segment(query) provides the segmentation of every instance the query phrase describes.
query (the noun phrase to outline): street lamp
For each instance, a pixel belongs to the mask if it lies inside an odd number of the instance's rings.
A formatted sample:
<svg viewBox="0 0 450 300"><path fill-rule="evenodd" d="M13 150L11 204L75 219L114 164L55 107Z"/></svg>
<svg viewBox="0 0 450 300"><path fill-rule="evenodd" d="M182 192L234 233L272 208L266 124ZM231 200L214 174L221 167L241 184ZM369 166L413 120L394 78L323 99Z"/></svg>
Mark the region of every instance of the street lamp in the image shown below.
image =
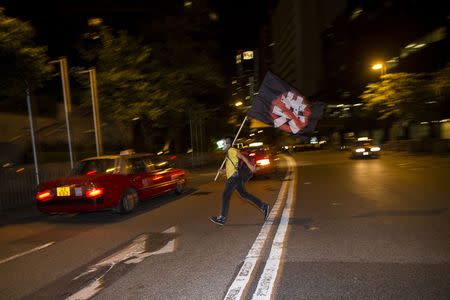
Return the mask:
<svg viewBox="0 0 450 300"><path fill-rule="evenodd" d="M58 63L60 67L60 71L62 84L63 94L65 113L66 125L68 141L70 159L71 167L72 169L74 167L72 150L71 137L69 121L69 114L71 111L71 100L68 73L67 61L66 57L61 57L57 60L49 61L50 64Z"/></svg>
<svg viewBox="0 0 450 300"><path fill-rule="evenodd" d="M91 94L93 113L94 125L96 145L97 156L103 155L102 136L100 119L97 89L96 71L95 68L91 68L88 70L79 72L80 74L89 73L90 83Z"/></svg>
<svg viewBox="0 0 450 300"><path fill-rule="evenodd" d="M375 63L377 64L373 64L371 68L373 69L371 70L380 70L380 76L385 75L386 73L386 65L383 63Z"/></svg>

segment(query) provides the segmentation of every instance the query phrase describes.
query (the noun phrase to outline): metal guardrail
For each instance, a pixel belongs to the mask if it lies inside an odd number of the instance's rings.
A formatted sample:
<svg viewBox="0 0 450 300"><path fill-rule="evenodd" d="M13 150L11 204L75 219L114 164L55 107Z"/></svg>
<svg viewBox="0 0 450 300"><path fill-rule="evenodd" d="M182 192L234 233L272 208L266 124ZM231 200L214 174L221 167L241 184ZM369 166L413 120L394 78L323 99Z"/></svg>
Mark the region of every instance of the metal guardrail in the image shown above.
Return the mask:
<svg viewBox="0 0 450 300"><path fill-rule="evenodd" d="M17 165L10 167L6 167L0 168L0 211L7 209L20 207L31 206L34 202L34 196L37 187L34 167L31 163L30 165ZM56 178L65 176L70 171L70 163L53 163L49 164L44 164L39 166L40 176L40 181L42 182Z"/></svg>

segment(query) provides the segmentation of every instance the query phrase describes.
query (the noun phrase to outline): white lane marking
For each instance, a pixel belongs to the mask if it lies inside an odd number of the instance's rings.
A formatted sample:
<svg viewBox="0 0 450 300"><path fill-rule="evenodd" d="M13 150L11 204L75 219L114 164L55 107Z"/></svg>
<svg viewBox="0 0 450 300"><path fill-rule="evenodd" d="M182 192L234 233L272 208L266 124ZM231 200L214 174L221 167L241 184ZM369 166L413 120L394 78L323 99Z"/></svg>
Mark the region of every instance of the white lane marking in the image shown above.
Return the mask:
<svg viewBox="0 0 450 300"><path fill-rule="evenodd" d="M175 251L175 239L172 239L162 248L154 252L146 252L136 255L136 258L125 261L126 264L136 264L141 262L146 258L150 256L155 255L163 254L173 252ZM171 227L162 233L174 233L176 232L175 227Z"/></svg>
<svg viewBox="0 0 450 300"><path fill-rule="evenodd" d="M70 300L77 300L88 299L92 297L100 291L102 290L102 279L112 267L111 265L111 268L100 277L93 281L88 286L67 298L65 299Z"/></svg>
<svg viewBox="0 0 450 300"><path fill-rule="evenodd" d="M277 278L283 252L286 247L286 236L290 218L293 208L295 199L296 173L296 169L293 170L293 180L290 185L289 189L288 196L278 228L274 238L269 256L264 269L252 298L256 300L266 299L270 299L272 295L275 282Z"/></svg>
<svg viewBox="0 0 450 300"><path fill-rule="evenodd" d="M228 290L224 299L229 300L241 298L254 270L257 263L260 258L260 255L263 248L264 244L273 225L273 222L279 211L282 204L282 199L284 199L289 181L285 180L282 184L276 201L269 215L255 241L248 253L238 274ZM293 166L289 164L287 174L289 174Z"/></svg>
<svg viewBox="0 0 450 300"><path fill-rule="evenodd" d="M68 300L83 300L91 298L103 289L103 279L108 272L113 269L113 267L122 262L129 264L136 264L142 261L149 256L171 252L175 251L175 243L174 239L170 240L163 248L153 252L146 252L146 244L149 236L144 234L134 239L130 245L102 260L98 263L92 266L85 272L72 279L76 280L91 273L96 272L106 267L107 268L105 272L94 280L87 286L65 299ZM162 233L175 233L177 228L171 227Z"/></svg>
<svg viewBox="0 0 450 300"><path fill-rule="evenodd" d="M54 244L56 242L50 242L46 244L45 244L29 250L15 255L5 259L1 260L0 263L1 264L5 263L20 257L26 255L40 250L50 246Z"/></svg>

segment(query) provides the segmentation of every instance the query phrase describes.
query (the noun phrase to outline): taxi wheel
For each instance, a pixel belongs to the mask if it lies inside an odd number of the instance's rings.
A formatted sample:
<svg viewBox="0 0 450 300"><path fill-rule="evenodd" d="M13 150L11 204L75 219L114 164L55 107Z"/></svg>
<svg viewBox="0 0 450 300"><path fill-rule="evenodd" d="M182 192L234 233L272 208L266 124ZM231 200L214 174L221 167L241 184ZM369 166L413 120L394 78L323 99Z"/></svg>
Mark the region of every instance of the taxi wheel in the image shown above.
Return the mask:
<svg viewBox="0 0 450 300"><path fill-rule="evenodd" d="M176 195L179 195L183 193L184 188L184 184L180 182L177 182L175 189L175 191L174 191Z"/></svg>
<svg viewBox="0 0 450 300"><path fill-rule="evenodd" d="M119 213L124 214L132 212L137 205L139 198L137 193L135 189L130 188L124 191L124 193L119 204L119 210L118 208Z"/></svg>

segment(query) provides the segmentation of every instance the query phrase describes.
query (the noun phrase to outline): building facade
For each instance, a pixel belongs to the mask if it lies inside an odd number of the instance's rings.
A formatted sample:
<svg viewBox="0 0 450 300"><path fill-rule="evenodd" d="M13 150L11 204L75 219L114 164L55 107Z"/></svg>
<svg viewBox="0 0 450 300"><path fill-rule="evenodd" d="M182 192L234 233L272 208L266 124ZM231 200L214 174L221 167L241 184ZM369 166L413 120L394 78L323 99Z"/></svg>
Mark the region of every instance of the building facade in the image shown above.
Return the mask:
<svg viewBox="0 0 450 300"><path fill-rule="evenodd" d="M272 16L271 25L273 59L271 69L295 87L306 96L313 96L318 94L322 88L324 75L323 54L323 49L321 39L321 34L345 6L345 0L334 1L316 0L280 0L275 8Z"/></svg>

